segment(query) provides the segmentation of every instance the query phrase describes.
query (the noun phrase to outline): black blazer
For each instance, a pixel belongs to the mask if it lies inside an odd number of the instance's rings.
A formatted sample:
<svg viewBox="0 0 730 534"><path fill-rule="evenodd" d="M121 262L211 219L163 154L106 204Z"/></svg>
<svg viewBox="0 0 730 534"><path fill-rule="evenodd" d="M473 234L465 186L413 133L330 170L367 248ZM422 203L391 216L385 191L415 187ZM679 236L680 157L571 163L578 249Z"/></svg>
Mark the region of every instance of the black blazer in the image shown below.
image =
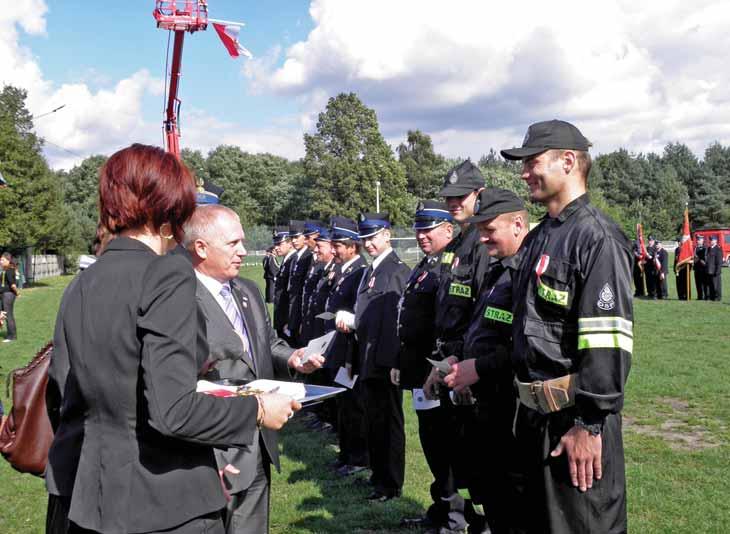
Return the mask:
<svg viewBox="0 0 730 534"><path fill-rule="evenodd" d="M343 271L341 265L337 265L334 285L326 303L326 311L333 313L341 310L354 312L358 286L367 264L360 255ZM338 331L326 351L324 367L335 371L347 363L352 363L356 355L356 341L353 333L347 334ZM335 320L325 321L325 333L335 329Z"/></svg>
<svg viewBox="0 0 730 534"><path fill-rule="evenodd" d="M357 365L353 369L353 374L359 374L361 380L372 378L389 378L390 369L399 367L398 356L400 343L397 332L397 323L398 303L410 274L410 270L398 257L393 250L382 261L374 271L368 270L363 276L363 280L359 287L355 309L355 316L358 351Z"/></svg>
<svg viewBox="0 0 730 534"><path fill-rule="evenodd" d="M198 311L195 302L196 280L190 262L182 255L159 256L138 240L120 237L111 241L101 258L77 277L66 290L59 312L49 373L48 411L56 432L49 454L46 482L51 493L71 497L69 518L81 527L105 533L146 532L167 529L191 519L220 509L225 505L211 445L245 447L253 441L256 428L257 402L250 397L218 398L195 393L199 363L206 358L195 354L198 340ZM63 392L62 399L52 391Z"/></svg>
<svg viewBox="0 0 730 534"><path fill-rule="evenodd" d="M251 345L251 354L244 352L241 340L233 328L228 317L208 289L198 280L196 298L205 322L211 359L216 362L205 378L209 380L230 379L248 380L277 378L287 380L292 379L287 362L293 351L284 341L278 338L271 325L267 309L257 285L250 280L238 278L231 281L232 294L247 328ZM220 470L230 463L240 470L240 474L226 474L227 488L234 493L247 489L254 479L258 465L259 446L262 441L269 461L279 470L279 457L276 432L263 427L249 446L216 451L216 459Z"/></svg>
<svg viewBox="0 0 730 534"><path fill-rule="evenodd" d="M717 276L721 275L722 271L722 266L723 262L722 251L718 244L716 246L708 248L707 257L707 274L710 276Z"/></svg>
<svg viewBox="0 0 730 534"><path fill-rule="evenodd" d="M287 325L289 318L289 296L288 289L289 279L293 263L295 258L295 254L291 254L287 259L283 260L278 272L275 280L274 303L274 327L277 332L282 332L285 325Z"/></svg>
<svg viewBox="0 0 730 534"><path fill-rule="evenodd" d="M306 277L314 258L313 253L307 248L299 258L294 261L290 272L288 284L289 308L288 326L293 338L298 338L302 321L303 299L303 290Z"/></svg>

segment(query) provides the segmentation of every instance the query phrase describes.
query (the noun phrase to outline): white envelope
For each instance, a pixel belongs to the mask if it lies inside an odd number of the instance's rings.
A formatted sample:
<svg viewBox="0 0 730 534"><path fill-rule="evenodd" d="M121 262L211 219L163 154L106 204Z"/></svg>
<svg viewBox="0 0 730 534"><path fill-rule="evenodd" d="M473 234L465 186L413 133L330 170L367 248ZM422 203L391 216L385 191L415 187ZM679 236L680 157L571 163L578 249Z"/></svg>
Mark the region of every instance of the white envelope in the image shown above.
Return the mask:
<svg viewBox="0 0 730 534"><path fill-rule="evenodd" d="M349 378L347 370L345 367L340 367L338 371L334 380L337 383L348 388L348 389L352 389L359 375L354 375L352 379Z"/></svg>
<svg viewBox="0 0 730 534"><path fill-rule="evenodd" d="M440 406L440 402L438 399L432 400L427 399L424 393L423 389L412 389L412 403L414 410L418 411L423 410L427 410L435 408Z"/></svg>
<svg viewBox="0 0 730 534"><path fill-rule="evenodd" d="M306 347L303 354L300 359L302 365L308 360L311 355L318 354L323 354L326 350L336 333L337 331L333 330L322 336L311 340Z"/></svg>

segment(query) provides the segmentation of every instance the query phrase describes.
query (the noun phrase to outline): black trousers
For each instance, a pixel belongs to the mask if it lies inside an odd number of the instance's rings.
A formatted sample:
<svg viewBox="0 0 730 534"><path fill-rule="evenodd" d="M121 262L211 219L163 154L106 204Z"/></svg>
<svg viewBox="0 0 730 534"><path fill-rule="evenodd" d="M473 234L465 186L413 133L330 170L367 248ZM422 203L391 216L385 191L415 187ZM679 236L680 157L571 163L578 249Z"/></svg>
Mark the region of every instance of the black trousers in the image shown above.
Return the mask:
<svg viewBox="0 0 730 534"><path fill-rule="evenodd" d="M688 289L691 283L691 274L688 278L688 267L684 266L679 269L679 271L675 277L677 291L679 300L688 300Z"/></svg>
<svg viewBox="0 0 730 534"><path fill-rule="evenodd" d="M635 291L634 296L641 297L645 296L646 290L645 292L644 273L637 263L635 263L633 269L633 278L635 287Z"/></svg>
<svg viewBox="0 0 730 534"><path fill-rule="evenodd" d="M16 322L14 316L14 306L16 295L11 291L6 291L2 293L1 305L0 310L5 311L6 315L7 339L16 339L17 337Z"/></svg>
<svg viewBox="0 0 730 534"><path fill-rule="evenodd" d="M706 298L709 300L718 301L722 301L722 291L721 276L721 272L715 275L708 276L709 282L709 297Z"/></svg>
<svg viewBox="0 0 730 534"><path fill-rule="evenodd" d="M606 418L601 436L603 477L593 483L592 489L582 493L571 484L566 453L554 458L549 454L557 445L562 437L573 425L575 413L569 409L546 416L520 405L516 423L516 437L521 450L525 451L523 464L526 470L526 488L521 509L528 510L529 530L531 534L554 534L589 533L620 534L627 532L625 468L620 414L611 414Z"/></svg>
<svg viewBox="0 0 730 534"><path fill-rule="evenodd" d="M404 481L405 467L405 444L404 417L402 405L402 390L395 386L386 378L369 378L364 381L368 449L372 473L371 480L374 489L388 495L396 495L400 494Z"/></svg>
<svg viewBox="0 0 730 534"><path fill-rule="evenodd" d="M433 502L425 513L432 523L454 530L463 529L466 525L464 517L463 500L458 498L456 486L449 456L451 445L453 421L449 409L440 406L427 410L416 410L419 426L419 436L422 449L429 468L434 479L430 487L430 494Z"/></svg>
<svg viewBox="0 0 730 534"><path fill-rule="evenodd" d="M348 390L337 396L337 406L338 432L340 451L338 459L343 464L359 466L368 466L369 464L365 407L365 395L363 383L358 379L351 390Z"/></svg>
<svg viewBox="0 0 730 534"><path fill-rule="evenodd" d="M698 300L704 300L708 298L707 276L704 269L695 269L694 272L695 285L697 293L695 298Z"/></svg>
<svg viewBox="0 0 730 534"><path fill-rule="evenodd" d="M667 282L666 275L665 275L664 279L660 279L660 273L655 274L655 295L657 299L663 299L668 298Z"/></svg>
<svg viewBox="0 0 730 534"><path fill-rule="evenodd" d="M653 298L657 296L657 275L655 270L649 269L645 267L645 277L647 296Z"/></svg>

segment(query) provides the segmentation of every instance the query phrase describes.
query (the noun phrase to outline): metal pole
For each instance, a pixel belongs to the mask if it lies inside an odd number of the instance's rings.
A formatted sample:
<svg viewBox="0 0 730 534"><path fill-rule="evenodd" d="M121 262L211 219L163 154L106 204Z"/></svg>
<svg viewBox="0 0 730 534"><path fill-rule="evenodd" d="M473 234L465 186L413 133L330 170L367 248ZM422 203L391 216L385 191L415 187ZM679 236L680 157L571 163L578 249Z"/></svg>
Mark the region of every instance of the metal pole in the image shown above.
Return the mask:
<svg viewBox="0 0 730 534"><path fill-rule="evenodd" d="M381 185L380 181L376 181L375 183L376 187L376 212L380 213L380 185Z"/></svg>

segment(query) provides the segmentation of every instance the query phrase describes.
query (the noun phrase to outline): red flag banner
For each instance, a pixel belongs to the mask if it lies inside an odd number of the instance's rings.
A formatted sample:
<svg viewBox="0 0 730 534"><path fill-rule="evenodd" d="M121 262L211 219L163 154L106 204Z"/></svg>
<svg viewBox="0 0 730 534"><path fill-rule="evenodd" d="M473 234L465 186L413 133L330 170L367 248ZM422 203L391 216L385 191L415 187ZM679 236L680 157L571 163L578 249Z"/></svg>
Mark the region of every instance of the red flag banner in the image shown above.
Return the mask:
<svg viewBox="0 0 730 534"><path fill-rule="evenodd" d="M643 229L641 223L637 223L637 234L639 242L640 254L640 261L645 261L648 255L644 240Z"/></svg>
<svg viewBox="0 0 730 534"><path fill-rule="evenodd" d="M687 207L684 212L684 218L683 229L679 253L675 269L678 271L681 266L693 263L694 247L691 238L688 211Z"/></svg>
<svg viewBox="0 0 730 534"><path fill-rule="evenodd" d="M213 23L213 26L221 40L231 57L237 58L243 55L249 58L253 57L251 53L238 42L238 35L240 30L240 26L229 24Z"/></svg>

